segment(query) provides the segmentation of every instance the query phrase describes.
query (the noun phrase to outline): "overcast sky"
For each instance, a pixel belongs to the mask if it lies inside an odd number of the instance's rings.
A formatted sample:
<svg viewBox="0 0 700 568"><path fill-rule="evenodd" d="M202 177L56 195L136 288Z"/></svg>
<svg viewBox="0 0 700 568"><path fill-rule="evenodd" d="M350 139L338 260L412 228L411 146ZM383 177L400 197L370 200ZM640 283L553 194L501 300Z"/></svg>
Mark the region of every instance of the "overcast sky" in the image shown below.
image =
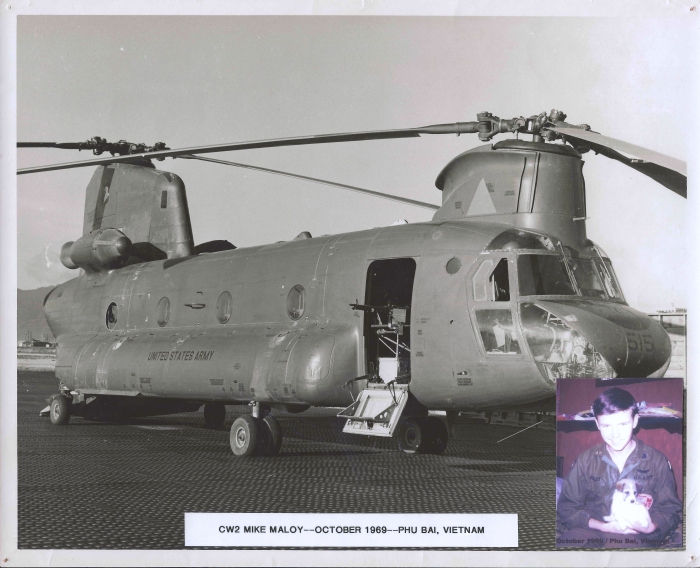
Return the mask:
<svg viewBox="0 0 700 568"><path fill-rule="evenodd" d="M690 154L690 124L697 100L698 45L688 23L678 19L577 18L269 17L18 17L17 83L17 136L20 141L81 141L93 136L151 144L162 140L171 148L276 137L421 126L427 124L472 120L485 109L505 119L559 108L568 114L568 122L590 124L593 130L687 160ZM304 229L314 236L388 225L400 218L413 222L430 220L430 211L291 179L211 164L169 159L156 166L180 175L187 186L195 243L224 238L240 247L291 239ZM631 169L591 153L584 156L588 203L588 235L612 257L629 304L647 310L686 306L686 284L691 274L687 251L688 202ZM452 157L479 144L476 136L463 135L226 153L217 157L327 179L438 204L442 197L433 180ZM76 276L57 261L62 243L81 237L85 188L95 168L85 168L18 177L18 287L25 289L54 284ZM57 150L19 150L18 167L77 160L90 155Z"/></svg>

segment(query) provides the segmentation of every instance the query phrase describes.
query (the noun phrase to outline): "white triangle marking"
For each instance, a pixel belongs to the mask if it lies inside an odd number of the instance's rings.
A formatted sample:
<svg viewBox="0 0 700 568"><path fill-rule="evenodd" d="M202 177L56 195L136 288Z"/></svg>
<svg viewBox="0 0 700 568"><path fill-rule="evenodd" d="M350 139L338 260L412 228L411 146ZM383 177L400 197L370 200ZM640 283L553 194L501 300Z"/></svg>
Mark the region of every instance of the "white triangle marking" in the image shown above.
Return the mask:
<svg viewBox="0 0 700 568"><path fill-rule="evenodd" d="M483 177L477 188L466 215L468 216L481 215L498 214L490 195L484 178Z"/></svg>

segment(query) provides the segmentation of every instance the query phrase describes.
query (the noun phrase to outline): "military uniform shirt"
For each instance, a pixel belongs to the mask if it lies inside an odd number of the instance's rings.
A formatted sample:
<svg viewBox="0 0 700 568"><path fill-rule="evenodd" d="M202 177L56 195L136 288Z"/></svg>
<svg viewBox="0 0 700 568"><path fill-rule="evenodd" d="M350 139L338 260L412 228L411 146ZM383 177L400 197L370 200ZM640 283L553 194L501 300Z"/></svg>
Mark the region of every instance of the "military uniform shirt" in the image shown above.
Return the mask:
<svg viewBox="0 0 700 568"><path fill-rule="evenodd" d="M648 537L655 538L663 538L677 526L682 514L682 504L677 496L675 480L669 461L664 454L635 438L636 446L626 461L623 470L619 471L606 450L606 444L602 443L582 452L572 466L565 480L557 506L557 522L563 530L572 529L577 527L588 528L589 519L593 518L603 522L603 517L609 515L612 497L617 481L624 479L634 479L640 487L640 493L652 495L653 501L649 514L657 529Z"/></svg>

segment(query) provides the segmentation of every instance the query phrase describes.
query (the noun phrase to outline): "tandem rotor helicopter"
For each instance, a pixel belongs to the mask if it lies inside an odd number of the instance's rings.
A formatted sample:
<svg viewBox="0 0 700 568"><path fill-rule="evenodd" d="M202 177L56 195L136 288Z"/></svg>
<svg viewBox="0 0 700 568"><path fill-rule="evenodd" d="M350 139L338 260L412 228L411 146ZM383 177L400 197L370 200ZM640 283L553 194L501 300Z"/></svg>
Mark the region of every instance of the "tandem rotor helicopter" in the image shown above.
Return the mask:
<svg viewBox="0 0 700 568"><path fill-rule="evenodd" d="M270 409L301 413L312 406L343 407L344 432L398 438L402 451L440 453L448 446L448 428L428 410L446 410L449 424L460 410L543 409L552 405L556 380L577 377L655 377L664 375L671 357L671 342L661 325L626 304L609 257L587 237L582 154L590 150L626 164L686 198L686 163L567 123L563 112L503 120L484 111L475 121L405 129L297 137L177 149L94 139L80 143L18 143L18 148L49 147L111 153L109 157L18 170L21 174L98 165L86 191L83 236L62 246L61 261L68 268L81 269L80 276L53 289L44 300L45 315L58 343L56 370L60 390L49 399L51 423L66 425L71 415L109 419L203 410L206 425L219 430L225 421L225 405L251 404L253 413L236 417L229 435L234 455L277 454L283 434ZM442 193L442 207L332 183L436 210L431 222L397 225L317 238L304 231L291 241L239 249L223 240L194 244L184 183L178 176L155 168L151 160L169 158L197 159L318 181L312 178L199 156L236 150L465 133L475 133L483 143L500 133L513 133L516 138L474 148L456 157L439 173L435 184Z"/></svg>

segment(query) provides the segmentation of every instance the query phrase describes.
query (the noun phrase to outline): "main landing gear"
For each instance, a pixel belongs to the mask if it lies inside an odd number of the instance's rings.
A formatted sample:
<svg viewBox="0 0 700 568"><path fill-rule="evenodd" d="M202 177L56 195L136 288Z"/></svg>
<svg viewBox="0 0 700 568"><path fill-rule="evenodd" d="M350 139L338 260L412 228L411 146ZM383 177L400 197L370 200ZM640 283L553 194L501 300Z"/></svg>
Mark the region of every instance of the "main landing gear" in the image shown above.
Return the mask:
<svg viewBox="0 0 700 568"><path fill-rule="evenodd" d="M399 448L406 453L442 454L446 450L449 436L448 426L439 417L430 415L428 409L416 400L410 392L408 384L395 384L393 380L390 384L376 383L368 383L350 406L340 412L337 416L347 420L342 432L368 436L391 437L398 433ZM448 416L448 425L451 417L453 424L455 416Z"/></svg>
<svg viewBox="0 0 700 568"><path fill-rule="evenodd" d="M448 429L444 422L439 418L435 416L420 416L405 419L400 425L399 434L399 448L405 453L412 454L417 453L438 454L442 454L447 447L448 439Z"/></svg>
<svg viewBox="0 0 700 568"><path fill-rule="evenodd" d="M230 443L232 451L236 456L245 457L256 455L262 455L273 456L279 453L283 438L281 429L277 420L269 414L270 410L267 406L257 403L252 403L253 411L252 415L246 415L240 416L233 422L230 433Z"/></svg>

